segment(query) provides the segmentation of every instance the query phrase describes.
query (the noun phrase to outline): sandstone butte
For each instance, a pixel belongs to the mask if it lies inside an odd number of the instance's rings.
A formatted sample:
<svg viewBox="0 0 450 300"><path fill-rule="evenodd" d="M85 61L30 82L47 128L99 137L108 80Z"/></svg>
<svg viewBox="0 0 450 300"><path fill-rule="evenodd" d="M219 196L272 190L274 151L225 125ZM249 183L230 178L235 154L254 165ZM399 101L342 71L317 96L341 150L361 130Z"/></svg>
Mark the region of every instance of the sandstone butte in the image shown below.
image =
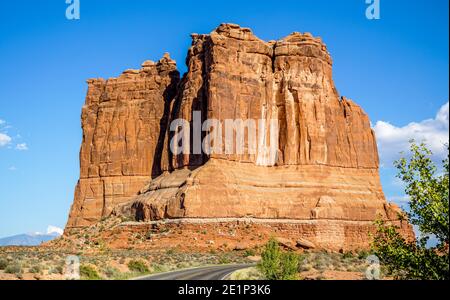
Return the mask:
<svg viewBox="0 0 450 300"><path fill-rule="evenodd" d="M111 214L127 216L142 223L166 222L195 228L196 224L209 224L216 229L228 223L264 226L293 240L303 241L325 249L360 249L369 246L368 232L374 231L373 220L381 217L399 226L403 234L412 236L412 228L407 222L397 219L402 210L386 201L379 178L379 163L376 140L367 114L353 101L339 95L332 79L332 60L324 43L310 34L295 32L281 40L266 42L256 37L251 30L232 24L223 24L209 34L192 34L192 43L186 59L188 70L181 79L175 63L167 53L159 62L145 61L139 70L126 70L117 78L88 80L88 93L82 111L83 137L80 154L80 175L66 230L92 225ZM171 134L168 127L171 120L181 118L191 121L193 110L201 111L202 119L279 119L278 153L276 163L268 163L264 153L232 155L218 154L187 154L173 155L169 149Z"/></svg>

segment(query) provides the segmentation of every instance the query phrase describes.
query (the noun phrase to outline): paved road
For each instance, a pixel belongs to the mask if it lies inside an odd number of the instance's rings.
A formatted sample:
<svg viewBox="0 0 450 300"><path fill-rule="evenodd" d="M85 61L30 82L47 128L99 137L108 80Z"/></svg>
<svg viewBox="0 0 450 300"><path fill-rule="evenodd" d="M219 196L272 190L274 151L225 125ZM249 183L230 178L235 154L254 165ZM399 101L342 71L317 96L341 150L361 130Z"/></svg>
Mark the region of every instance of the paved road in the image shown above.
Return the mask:
<svg viewBox="0 0 450 300"><path fill-rule="evenodd" d="M239 265L232 265L212 266L195 268L164 273L138 278L138 280L226 280L229 275L235 271L253 266L254 265L248 264L241 264Z"/></svg>

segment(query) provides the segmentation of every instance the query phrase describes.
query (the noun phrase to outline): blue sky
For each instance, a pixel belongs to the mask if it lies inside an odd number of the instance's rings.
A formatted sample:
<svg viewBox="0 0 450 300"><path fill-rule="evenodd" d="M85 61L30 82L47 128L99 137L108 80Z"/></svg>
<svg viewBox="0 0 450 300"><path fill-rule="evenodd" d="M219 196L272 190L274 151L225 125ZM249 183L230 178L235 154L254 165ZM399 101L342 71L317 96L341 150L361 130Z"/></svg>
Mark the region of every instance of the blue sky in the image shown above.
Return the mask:
<svg viewBox="0 0 450 300"><path fill-rule="evenodd" d="M65 16L66 0L0 1L0 237L24 232L43 231L49 224L64 228L78 175L78 155L81 139L80 115L87 87L85 80L94 77L111 77L119 75L125 69L138 67L147 59L156 60L169 51L183 73L186 69L184 62L190 40L190 33L209 33L222 22L231 22L252 28L255 34L265 40L279 39L294 31L309 32L324 39L334 60L334 79L339 93L356 101L369 115L378 135L383 166L381 170L383 187L388 198L399 202L403 200L402 186L394 179L394 171L390 166L398 151L405 150L406 141L411 137L426 137L433 142L437 157L444 153L438 149L442 139L448 139L448 75L449 71L448 0L380 0L381 20L369 20L365 18L366 0L331 1L327 0L274 2L268 1L169 1L81 0L81 20L67 20Z"/></svg>

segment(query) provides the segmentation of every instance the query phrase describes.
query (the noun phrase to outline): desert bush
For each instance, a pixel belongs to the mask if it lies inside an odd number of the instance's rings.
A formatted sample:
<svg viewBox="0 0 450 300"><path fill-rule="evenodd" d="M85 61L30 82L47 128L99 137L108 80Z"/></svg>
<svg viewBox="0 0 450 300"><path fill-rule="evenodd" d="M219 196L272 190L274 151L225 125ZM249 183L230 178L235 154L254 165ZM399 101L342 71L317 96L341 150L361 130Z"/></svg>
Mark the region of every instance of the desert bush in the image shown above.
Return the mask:
<svg viewBox="0 0 450 300"><path fill-rule="evenodd" d="M4 258L0 258L0 270L4 270L8 265L8 260Z"/></svg>
<svg viewBox="0 0 450 300"><path fill-rule="evenodd" d="M223 255L219 257L218 263L221 264L229 264L231 262L230 258L224 255Z"/></svg>
<svg viewBox="0 0 450 300"><path fill-rule="evenodd" d="M81 265L80 268L80 275L82 279L87 280L100 280L102 279L95 268L93 266L89 265Z"/></svg>
<svg viewBox="0 0 450 300"><path fill-rule="evenodd" d="M343 259L350 259L354 257L353 253L350 251L346 251L348 252L344 252L342 256Z"/></svg>
<svg viewBox="0 0 450 300"><path fill-rule="evenodd" d="M282 254L281 259L281 270L280 279L283 280L291 280L296 279L298 274L297 275L299 264L299 259L298 255L292 252L286 252Z"/></svg>
<svg viewBox="0 0 450 300"><path fill-rule="evenodd" d="M147 264L141 260L132 260L128 263L128 267L130 271L141 273L145 273L149 272L149 270Z"/></svg>
<svg viewBox="0 0 450 300"><path fill-rule="evenodd" d="M147 231L145 235L145 239L150 240L152 237L153 233L150 229L150 231Z"/></svg>
<svg viewBox="0 0 450 300"><path fill-rule="evenodd" d="M258 265L258 269L263 273L266 279L271 280L289 280L296 279L298 274L299 264L299 258L297 254L290 252L283 252L280 247L277 241L272 238L265 246L262 252L261 256L262 260Z"/></svg>
<svg viewBox="0 0 450 300"><path fill-rule="evenodd" d="M306 263L301 265L300 264L299 270L300 272L304 272L309 271L312 269L312 265L308 263Z"/></svg>
<svg viewBox="0 0 450 300"><path fill-rule="evenodd" d="M233 280L260 280L264 279L263 276L257 268L253 267L250 268L244 269L242 269L237 271L231 274L230 279Z"/></svg>
<svg viewBox="0 0 450 300"><path fill-rule="evenodd" d="M192 266L193 264L189 262L181 262L177 263L176 267L179 269L184 269Z"/></svg>
<svg viewBox="0 0 450 300"><path fill-rule="evenodd" d="M366 259L370 254L369 252L365 250L362 250L358 252L358 259L363 260L361 259Z"/></svg>
<svg viewBox="0 0 450 300"><path fill-rule="evenodd" d="M324 271L328 269L329 269L329 265L326 261L322 260L319 260L315 261L313 266L315 267L313 268L319 271Z"/></svg>
<svg viewBox="0 0 450 300"><path fill-rule="evenodd" d="M111 278L116 278L120 276L120 272L117 268L107 265L102 271L103 275L104 273L106 277Z"/></svg>
<svg viewBox="0 0 450 300"><path fill-rule="evenodd" d="M29 273L39 274L42 271L40 266L38 265L34 265L29 269Z"/></svg>
<svg viewBox="0 0 450 300"><path fill-rule="evenodd" d="M253 249L246 249L244 252L244 257L254 256L256 255L256 251Z"/></svg>
<svg viewBox="0 0 450 300"><path fill-rule="evenodd" d="M152 267L152 271L156 273L164 272L163 271L164 269L162 265L158 264L153 264Z"/></svg>
<svg viewBox="0 0 450 300"><path fill-rule="evenodd" d="M171 270L171 266L163 264L153 264L152 267L152 273L162 273L167 272Z"/></svg>
<svg viewBox="0 0 450 300"><path fill-rule="evenodd" d="M12 274L21 274L22 272L22 268L20 264L18 263L11 263L13 264L8 264L5 269L5 273Z"/></svg>
<svg viewBox="0 0 450 300"><path fill-rule="evenodd" d="M62 265L59 265L52 267L49 271L50 274L63 274L64 270L63 266Z"/></svg>

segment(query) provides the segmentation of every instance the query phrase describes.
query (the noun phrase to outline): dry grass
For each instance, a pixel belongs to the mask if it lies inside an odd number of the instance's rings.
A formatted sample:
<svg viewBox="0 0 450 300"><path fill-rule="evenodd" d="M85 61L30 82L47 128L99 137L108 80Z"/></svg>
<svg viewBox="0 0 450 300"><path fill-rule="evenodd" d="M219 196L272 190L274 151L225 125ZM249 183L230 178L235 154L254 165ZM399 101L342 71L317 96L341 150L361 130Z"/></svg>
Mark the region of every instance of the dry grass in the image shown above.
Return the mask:
<svg viewBox="0 0 450 300"><path fill-rule="evenodd" d="M78 257L82 266L90 266L89 272L95 271L101 279L109 280L118 279L127 279L146 274L164 272L181 269L206 265L212 265L228 263L242 263L247 261L243 254L235 252L227 253L183 253L172 250L159 251L120 250L94 253L75 253ZM44 248L36 247L11 247L9 248L0 248L0 260L1 264L0 273L0 279L65 279L65 273L66 257L74 253L52 251ZM138 261L148 266L148 270L133 268L129 267L133 261ZM81 279L89 279L89 276L87 276Z"/></svg>

